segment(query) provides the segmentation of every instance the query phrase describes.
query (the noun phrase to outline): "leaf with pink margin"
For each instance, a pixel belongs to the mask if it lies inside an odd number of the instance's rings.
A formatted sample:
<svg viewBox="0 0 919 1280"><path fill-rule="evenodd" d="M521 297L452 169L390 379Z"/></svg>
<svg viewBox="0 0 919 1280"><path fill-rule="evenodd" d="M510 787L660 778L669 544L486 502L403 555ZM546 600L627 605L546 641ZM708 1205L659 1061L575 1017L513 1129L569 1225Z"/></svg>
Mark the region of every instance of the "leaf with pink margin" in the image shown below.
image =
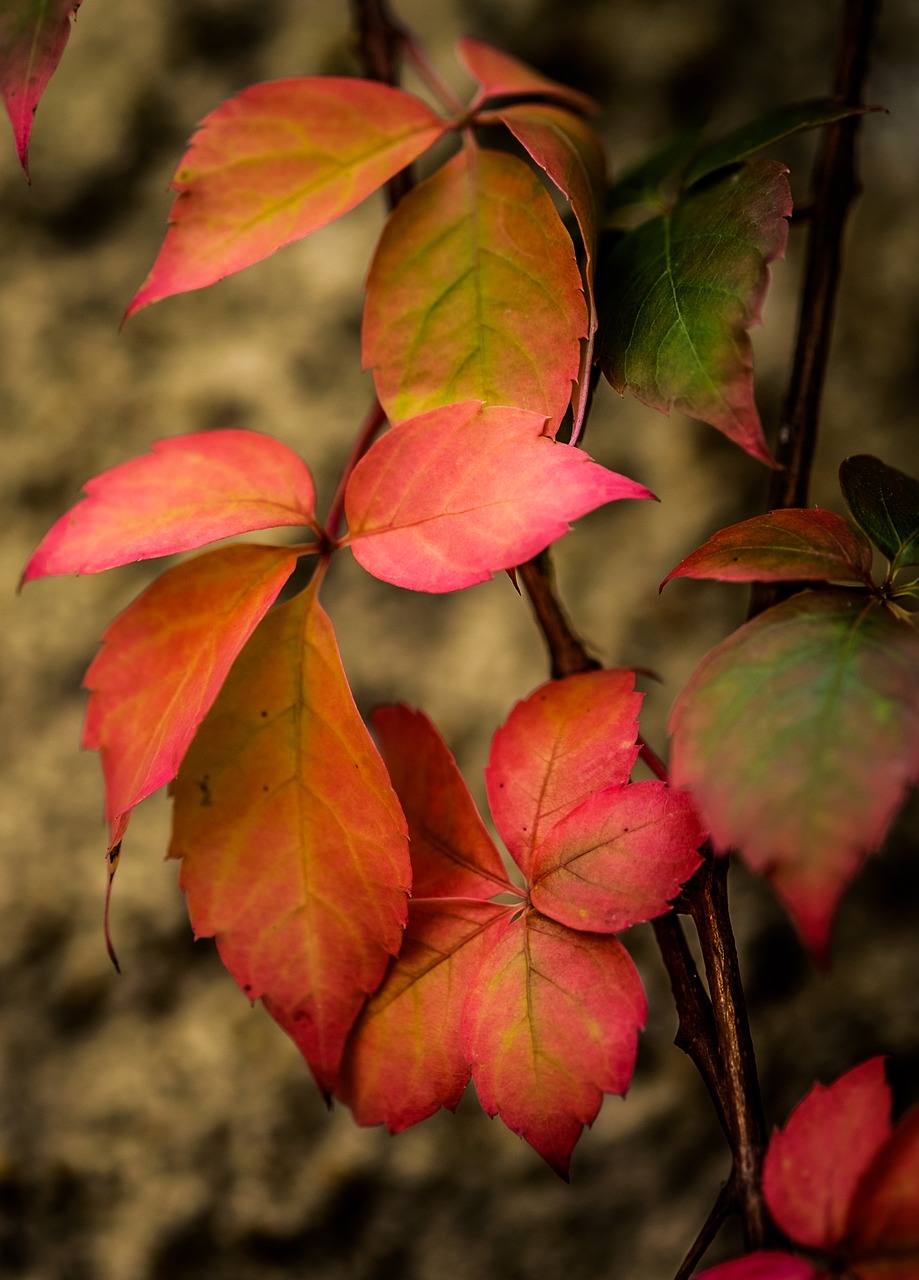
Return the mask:
<svg viewBox="0 0 919 1280"><path fill-rule="evenodd" d="M683 560L662 580L661 589L673 578L710 578L722 581L816 581L866 583L871 582L872 550L870 543L850 521L827 510L785 508L752 518L719 531L706 543Z"/></svg>
<svg viewBox="0 0 919 1280"><path fill-rule="evenodd" d="M697 1280L821 1280L825 1275L823 1269L800 1257L777 1251L761 1251L707 1269L703 1272L698 1273Z"/></svg>
<svg viewBox="0 0 919 1280"><path fill-rule="evenodd" d="M611 934L666 913L682 887L702 862L697 851L705 836L689 796L660 782L646 781L608 788L592 795L550 829L537 846L532 860L530 901L538 911L574 929Z"/></svg>
<svg viewBox="0 0 919 1280"><path fill-rule="evenodd" d="M479 85L481 90L479 98L514 96L540 96L559 100L576 110L589 114L599 113L598 104L585 94L544 76L524 63L474 37L463 37L457 43L457 55L461 64Z"/></svg>
<svg viewBox="0 0 919 1280"><path fill-rule="evenodd" d="M401 705L378 707L370 719L393 785L409 825L414 898L445 897L486 898L511 889L500 855L491 839L453 757L437 730L424 714Z"/></svg>
<svg viewBox="0 0 919 1280"><path fill-rule="evenodd" d="M586 305L572 241L545 186L527 163L513 155L467 146L402 199L386 223L369 272L363 324L363 365L373 370L378 397L393 423L411 418L434 408L469 400L533 410L553 422L553 434L568 407L579 368L581 339L587 335Z"/></svg>
<svg viewBox="0 0 919 1280"><path fill-rule="evenodd" d="M347 1044L337 1095L351 1109L357 1122L364 1125L384 1123L391 1132L398 1132L430 1116L441 1107L454 1110L468 1084L472 1070L463 1051L461 1029L467 991L489 948L497 941L497 926L516 909L505 905L465 898L411 900L409 920L400 955L390 968L381 988L368 1000Z"/></svg>
<svg viewBox="0 0 919 1280"><path fill-rule="evenodd" d="M775 467L764 438L753 392L752 350L747 330L758 324L769 283L769 264L784 255L792 203L784 165L773 161L757 160L686 193L669 212L648 221L619 239L603 271L597 299L604 319L599 360L604 373L617 392L628 390L644 403L667 413L673 408L711 424L760 461Z"/></svg>
<svg viewBox="0 0 919 1280"><path fill-rule="evenodd" d="M860 1180L890 1137L891 1093L885 1079L883 1058L876 1057L847 1072L828 1088L818 1083L796 1107L784 1126L773 1135L764 1161L763 1190L769 1210L779 1228L798 1244L833 1253L845 1238L853 1197L861 1197Z"/></svg>
<svg viewBox="0 0 919 1280"><path fill-rule="evenodd" d="M919 637L912 626L863 593L829 589L804 592L758 616L720 644L698 666L677 700L670 717L672 780L691 791L716 848L736 848L751 869L767 877L792 914L814 955L824 959L836 903L869 852L879 847L909 785L919 776Z"/></svg>
<svg viewBox="0 0 919 1280"><path fill-rule="evenodd" d="M376 577L407 589L442 592L468 587L526 561L568 531L572 520L614 499L653 497L646 488L595 463L580 451L546 438L541 416L514 408L485 408L473 401L431 411L394 427L371 447L352 473L344 499L351 548L360 565Z"/></svg>
<svg viewBox="0 0 919 1280"><path fill-rule="evenodd" d="M83 0L5 0L0 13L0 89L12 127L17 156L28 177L28 152L33 120L38 103L62 56L70 35L71 25Z"/></svg>
<svg viewBox="0 0 919 1280"><path fill-rule="evenodd" d="M151 452L111 468L85 483L86 497L56 522L27 563L21 582L48 575L98 572L135 561L186 551L229 536L268 528L309 525L314 521L315 488L308 467L292 449L265 434L241 430L219 430L156 441Z"/></svg>
<svg viewBox="0 0 919 1280"><path fill-rule="evenodd" d="M163 573L104 631L101 649L86 672L84 683L90 692L82 745L100 752L106 792L105 820L113 824L113 842L123 834L122 819L140 801L176 776L188 747L218 693L236 657L294 569L298 554L285 548L239 545L210 551Z"/></svg>
<svg viewBox="0 0 919 1280"><path fill-rule="evenodd" d="M282 247L322 227L349 211L429 148L442 135L446 124L418 98L390 85L354 78L302 77L251 85L207 116L193 138L171 185L179 194L172 208L167 235L151 272L127 309L126 319L144 307L173 294L204 287L269 256Z"/></svg>
<svg viewBox="0 0 919 1280"><path fill-rule="evenodd" d="M868 1280L875 1276L898 1280L919 1274L919 1109L914 1109L897 1124L885 1145L876 1154L857 1187L848 1224L847 1238L851 1257L855 1260L858 1274Z"/></svg>
<svg viewBox="0 0 919 1280"><path fill-rule="evenodd" d="M521 871L529 878L535 849L557 822L594 792L627 781L638 754L638 717L643 695L634 691L635 673L630 670L597 670L570 676L543 685L514 707L504 725L494 735L486 777L488 799L497 830Z"/></svg>
<svg viewBox="0 0 919 1280"><path fill-rule="evenodd" d="M499 1115L512 1131L525 1138L560 1176L567 1179L571 1153L582 1132L596 1118L604 1093L625 1094L634 1070L638 1034L646 1018L646 999L635 965L616 938L575 932L530 910L508 924L484 960L466 998L462 1037L480 1101L488 1115Z"/></svg>

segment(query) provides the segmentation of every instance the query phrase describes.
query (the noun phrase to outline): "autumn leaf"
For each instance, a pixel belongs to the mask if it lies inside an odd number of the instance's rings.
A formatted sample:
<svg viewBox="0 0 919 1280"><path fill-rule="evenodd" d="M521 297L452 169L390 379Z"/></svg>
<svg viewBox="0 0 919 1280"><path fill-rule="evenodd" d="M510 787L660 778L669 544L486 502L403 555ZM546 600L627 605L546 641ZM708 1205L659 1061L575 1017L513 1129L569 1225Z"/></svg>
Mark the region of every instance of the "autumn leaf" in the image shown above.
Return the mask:
<svg viewBox="0 0 919 1280"><path fill-rule="evenodd" d="M784 255L791 201L784 165L759 159L686 193L671 210L620 237L605 265L598 297L602 318L601 369L618 392L631 391L639 400L667 413L672 408L712 424L756 458L773 466L753 397L751 347L747 331L758 322L769 282L768 263Z"/></svg>
<svg viewBox="0 0 919 1280"><path fill-rule="evenodd" d="M153 452L117 465L84 485L85 498L56 522L25 566L22 583L46 575L96 572L135 561L187 551L229 536L272 527L314 525L315 490L309 470L297 454L276 439L252 431L218 430L171 438L154 443Z"/></svg>
<svg viewBox="0 0 919 1280"><path fill-rule="evenodd" d="M479 100L495 97L543 97L563 102L570 108L594 115L599 109L596 103L586 95L547 77L522 62L478 39L464 36L456 43L459 61L480 86Z"/></svg>
<svg viewBox="0 0 919 1280"><path fill-rule="evenodd" d="M251 265L346 213L431 146L442 133L446 124L417 98L397 88L366 80L329 77L305 77L252 85L205 117L171 184L178 193L163 246L149 276L128 307L126 318L153 302L176 293L203 287Z"/></svg>
<svg viewBox="0 0 919 1280"><path fill-rule="evenodd" d="M373 370L379 398L393 423L414 417L434 408L470 400L529 409L557 424L566 411L579 367L580 340L587 335L586 307L572 242L546 189L530 167L515 156L468 146L402 199L387 222L369 272L363 327L363 364Z"/></svg>
<svg viewBox="0 0 919 1280"><path fill-rule="evenodd" d="M858 455L844 460L840 467L840 481L844 496L854 519L890 561L894 570L919 563L919 482L870 455Z"/></svg>
<svg viewBox="0 0 919 1280"><path fill-rule="evenodd" d="M841 583L871 583L872 548L857 528L844 518L825 510L784 508L742 522L720 531L673 569L662 582L661 588L674 577L709 578L725 581L797 581L816 580Z"/></svg>
<svg viewBox="0 0 919 1280"><path fill-rule="evenodd" d="M698 1280L821 1280L826 1274L823 1269L803 1258L783 1252L769 1250L760 1252L707 1269L698 1275Z"/></svg>
<svg viewBox="0 0 919 1280"><path fill-rule="evenodd" d="M68 41L72 22L83 0L4 0L0 13L0 89L13 130L17 155L28 177L28 151L34 115L40 98L59 62Z"/></svg>
<svg viewBox="0 0 919 1280"><path fill-rule="evenodd" d="M752 870L766 875L795 918L806 941L819 957L825 953L831 921L839 898L867 854L880 845L908 787L919 775L919 638L912 626L863 593L831 589L802 593L758 616L716 647L699 665L677 700L671 715L673 781L693 793L703 821L718 848L736 848Z"/></svg>
<svg viewBox="0 0 919 1280"><path fill-rule="evenodd" d="M196 936L214 936L223 962L250 999L261 997L269 1013L297 1042L324 1093L334 1091L344 1042L367 994L378 987L390 958L400 948L410 877L405 822L382 762L357 712L343 671L331 624L311 589L269 613L241 653L211 711L198 732L173 787L175 810L170 856L183 859L181 878Z"/></svg>
<svg viewBox="0 0 919 1280"><path fill-rule="evenodd" d="M90 692L82 745L100 752L106 791L105 820L115 823L141 800L174 777L198 727L218 693L230 667L296 565L297 554L284 548L239 545L214 550L169 570L153 582L104 632L102 648L87 671L83 682Z"/></svg>
<svg viewBox="0 0 919 1280"><path fill-rule="evenodd" d="M540 415L513 408L484 408L477 402L468 402L433 410L394 427L373 445L354 470L348 484L345 503L350 545L358 562L377 578L414 590L443 592L468 587L527 560L567 532L573 519L611 500L653 497L643 486L593 463L583 452L549 439L543 433L545 421Z"/></svg>

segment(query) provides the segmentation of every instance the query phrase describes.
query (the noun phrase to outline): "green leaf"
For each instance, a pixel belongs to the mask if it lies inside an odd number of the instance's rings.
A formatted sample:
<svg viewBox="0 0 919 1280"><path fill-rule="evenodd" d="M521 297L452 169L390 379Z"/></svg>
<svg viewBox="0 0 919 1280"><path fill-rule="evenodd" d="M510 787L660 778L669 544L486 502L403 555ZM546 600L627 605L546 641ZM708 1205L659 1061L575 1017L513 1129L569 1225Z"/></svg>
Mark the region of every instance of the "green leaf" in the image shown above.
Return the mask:
<svg viewBox="0 0 919 1280"><path fill-rule="evenodd" d="M880 109L860 106L844 106L831 99L816 99L802 103L782 107L760 119L746 124L706 147L697 154L683 175L683 185L688 187L717 170L744 161L758 152L794 134L827 125L865 112Z"/></svg>
<svg viewBox="0 0 919 1280"><path fill-rule="evenodd" d="M695 150L701 131L697 128L692 128L680 132L649 156L632 167L610 187L607 197L607 214L611 215L619 210L639 204L650 204L662 202L667 181L685 165Z"/></svg>
<svg viewBox="0 0 919 1280"><path fill-rule="evenodd" d="M671 769L674 784L691 790L716 848L736 848L752 870L766 875L797 920L800 930L815 953L823 954L837 901L868 852L879 847L909 785L919 777L919 638L911 624L860 592L828 590L800 594L754 619L720 644L700 664L675 703L670 722L673 743Z"/></svg>
<svg viewBox="0 0 919 1280"><path fill-rule="evenodd" d="M768 264L784 254L791 201L784 167L775 161L755 161L717 181L688 193L671 211L622 236L610 254L598 291L603 333L600 354L601 368L617 391L630 390L639 400L667 413L672 407L712 424L754 456L772 466L753 397L751 344L746 330L758 323L769 280Z"/></svg>
<svg viewBox="0 0 919 1280"><path fill-rule="evenodd" d="M887 557L894 569L919 563L919 482L870 455L857 455L844 460L840 467L839 475L842 492L853 517L868 536Z"/></svg>

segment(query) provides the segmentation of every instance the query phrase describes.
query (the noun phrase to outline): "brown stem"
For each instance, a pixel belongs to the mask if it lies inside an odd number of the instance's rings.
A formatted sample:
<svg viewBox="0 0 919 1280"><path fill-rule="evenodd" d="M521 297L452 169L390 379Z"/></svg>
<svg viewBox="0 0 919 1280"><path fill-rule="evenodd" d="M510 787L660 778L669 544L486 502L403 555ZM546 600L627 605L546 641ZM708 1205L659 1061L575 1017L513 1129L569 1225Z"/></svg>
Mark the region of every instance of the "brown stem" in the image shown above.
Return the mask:
<svg viewBox="0 0 919 1280"><path fill-rule="evenodd" d="M676 1274L673 1280L689 1280L726 1218L733 1210L734 1189L733 1180L729 1180L722 1187L711 1211Z"/></svg>
<svg viewBox="0 0 919 1280"><path fill-rule="evenodd" d="M689 902L704 958L720 1057L722 1102L734 1159L733 1177L737 1207L741 1217L747 1249L761 1248L765 1237L766 1221L761 1185L762 1162L767 1140L753 1047L728 904L727 880L728 859L720 857L710 858L697 876Z"/></svg>
<svg viewBox="0 0 919 1280"><path fill-rule="evenodd" d="M844 231L849 211L861 189L856 166L856 141L862 117L854 116L827 127L812 177L813 197L808 232L803 286L794 361L780 423L775 455L782 468L773 475L768 499L769 509L807 506L812 463L818 436L818 421L828 359L842 259ZM846 0L837 54L833 97L839 104L854 105L862 102L870 49L881 0ZM799 589L792 584L759 584L752 590L751 617Z"/></svg>
<svg viewBox="0 0 919 1280"><path fill-rule="evenodd" d="M597 669L602 665L589 654L583 643L573 630L555 593L550 556L547 549L527 563L518 567L517 574L526 591L549 653L552 679L557 679L573 674Z"/></svg>

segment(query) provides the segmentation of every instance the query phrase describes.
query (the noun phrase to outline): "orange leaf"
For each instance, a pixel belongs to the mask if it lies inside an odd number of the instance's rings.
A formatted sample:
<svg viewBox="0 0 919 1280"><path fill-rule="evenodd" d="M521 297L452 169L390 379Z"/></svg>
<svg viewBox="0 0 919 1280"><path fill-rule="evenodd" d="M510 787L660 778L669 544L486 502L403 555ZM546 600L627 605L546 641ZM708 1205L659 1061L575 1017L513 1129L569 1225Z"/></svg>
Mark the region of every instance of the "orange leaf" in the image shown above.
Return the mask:
<svg viewBox="0 0 919 1280"><path fill-rule="evenodd" d="M237 545L212 551L170 569L151 584L103 633L103 646L86 673L84 684L91 690L82 745L100 751L106 787L106 820L114 823L142 799L174 777L197 728L213 702L233 662L293 570L298 554L284 548Z"/></svg>
<svg viewBox="0 0 919 1280"><path fill-rule="evenodd" d="M345 1040L367 994L376 989L401 942L410 877L405 821L382 762L357 712L343 671L331 623L310 589L270 613L239 657L207 720L202 724L174 785L175 813L170 856L184 859L181 878L196 936L215 936L223 962L247 995L262 998L270 1014L296 1041L324 1092L332 1093Z"/></svg>
<svg viewBox="0 0 919 1280"><path fill-rule="evenodd" d="M546 77L524 63L474 37L462 37L457 44L457 54L460 62L481 87L483 97L513 96L541 96L563 101L569 106L590 114L598 112L598 105L584 94Z"/></svg>

